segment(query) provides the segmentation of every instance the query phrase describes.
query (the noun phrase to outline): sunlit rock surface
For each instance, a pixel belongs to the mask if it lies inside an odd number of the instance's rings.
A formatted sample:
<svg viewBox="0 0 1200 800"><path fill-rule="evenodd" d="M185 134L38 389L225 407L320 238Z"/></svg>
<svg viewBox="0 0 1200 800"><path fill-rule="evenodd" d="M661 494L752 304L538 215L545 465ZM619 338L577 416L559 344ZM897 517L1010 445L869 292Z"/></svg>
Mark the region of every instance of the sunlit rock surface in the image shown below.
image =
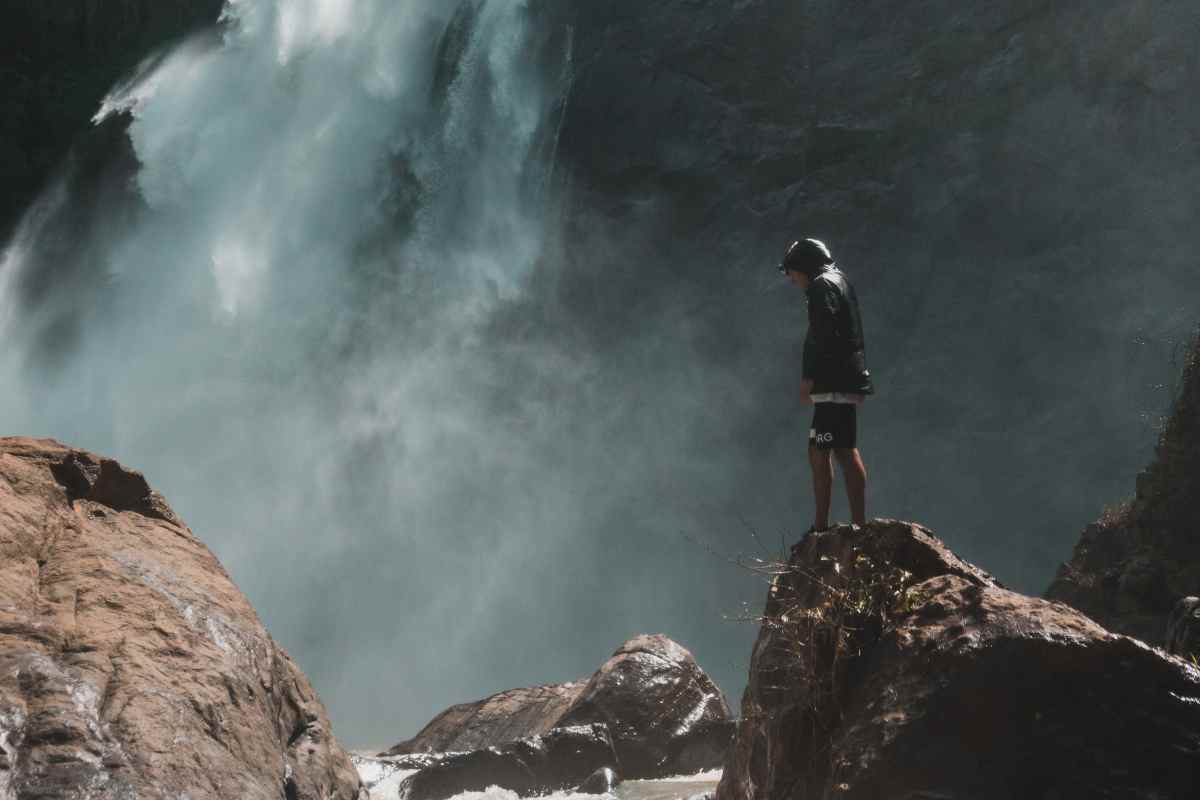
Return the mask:
<svg viewBox="0 0 1200 800"><path fill-rule="evenodd" d="M394 756L412 753L436 753L469 751L547 732L554 727L579 696L586 684L580 682L519 688L498 693L479 701L455 705L440 713L415 736L392 747L381 755Z"/></svg>
<svg viewBox="0 0 1200 800"><path fill-rule="evenodd" d="M990 799L1027 798L1191 798L1200 779L1200 669L1131 638L1110 633L1068 606L1017 594L955 555L925 528L878 519L859 531L846 526L809 536L793 548L791 560L771 588L751 665L736 742L718 790L718 800L782 800L796 797Z"/></svg>
<svg viewBox="0 0 1200 800"><path fill-rule="evenodd" d="M210 551L183 524L141 475L111 460L48 440L0 438L0 798L135 798L350 800L360 797L360 781L348 757L333 738L326 710L303 674L266 631L251 606Z"/></svg>
<svg viewBox="0 0 1200 800"><path fill-rule="evenodd" d="M457 705L441 713L415 736L380 755L388 756L445 750L476 750L542 735L561 727L602 723L611 735L618 763L593 766L615 766L623 777L645 777L697 772L721 765L732 731L729 709L721 692L685 648L663 635L641 635L628 641L587 681L511 690L471 703Z"/></svg>

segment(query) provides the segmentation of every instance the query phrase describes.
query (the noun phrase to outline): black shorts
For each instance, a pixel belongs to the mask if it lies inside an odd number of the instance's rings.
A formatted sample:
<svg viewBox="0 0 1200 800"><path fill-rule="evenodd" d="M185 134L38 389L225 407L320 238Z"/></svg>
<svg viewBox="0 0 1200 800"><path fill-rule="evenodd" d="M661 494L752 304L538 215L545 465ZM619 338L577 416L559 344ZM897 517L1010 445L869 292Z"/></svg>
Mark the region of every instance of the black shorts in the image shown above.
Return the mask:
<svg viewBox="0 0 1200 800"><path fill-rule="evenodd" d="M820 449L851 449L856 448L857 404L849 403L816 403L809 438L809 445Z"/></svg>

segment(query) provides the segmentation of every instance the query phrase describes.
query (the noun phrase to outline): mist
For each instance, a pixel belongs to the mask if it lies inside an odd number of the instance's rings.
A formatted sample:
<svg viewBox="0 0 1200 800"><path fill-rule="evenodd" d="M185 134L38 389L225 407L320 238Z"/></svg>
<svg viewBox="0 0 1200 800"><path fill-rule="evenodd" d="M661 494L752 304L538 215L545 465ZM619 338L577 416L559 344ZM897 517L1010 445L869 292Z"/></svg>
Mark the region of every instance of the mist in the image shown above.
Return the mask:
<svg viewBox="0 0 1200 800"><path fill-rule="evenodd" d="M555 267L543 258L555 246L555 143L572 70L570 29L540 29L523 2L356 2L230 2L221 36L191 40L115 91L97 112L98 125L128 112L139 203L110 188L111 200L80 210L67 174L26 217L3 262L3 418L9 431L55 438L116 457L142 470L219 557L316 684L347 744L383 746L407 736L443 706L514 685L580 678L630 635L660 629L683 640L738 608L730 599L686 596L661 574L690 564L701 584L712 569L701 549L686 553L679 532L693 529L697 509L676 507L697 466L686 461L688 427L703 404L682 382L661 377L641 386L632 376L653 368L651 351L614 386L593 354L564 328L560 338L523 334L532 275L550 281Z"/></svg>

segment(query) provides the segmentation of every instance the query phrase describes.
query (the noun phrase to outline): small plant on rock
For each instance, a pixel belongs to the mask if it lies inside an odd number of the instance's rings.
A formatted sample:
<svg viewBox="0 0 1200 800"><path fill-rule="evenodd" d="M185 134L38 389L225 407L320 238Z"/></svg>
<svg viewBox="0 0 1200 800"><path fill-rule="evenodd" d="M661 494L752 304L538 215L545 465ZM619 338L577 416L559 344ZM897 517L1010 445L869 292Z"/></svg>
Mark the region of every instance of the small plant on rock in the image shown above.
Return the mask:
<svg viewBox="0 0 1200 800"><path fill-rule="evenodd" d="M792 726L798 723L806 726L806 762L797 772L797 780L820 782L839 767L833 761L833 738L841 726L847 693L857 661L882 637L896 619L922 603L910 590L915 581L912 573L866 553L854 544L822 555L809 554L787 560L756 560L744 565L770 578L771 588L765 612L753 619L762 625L765 638L760 640L759 663L773 677L764 688L768 697L760 697L760 709L771 708L772 724Z"/></svg>

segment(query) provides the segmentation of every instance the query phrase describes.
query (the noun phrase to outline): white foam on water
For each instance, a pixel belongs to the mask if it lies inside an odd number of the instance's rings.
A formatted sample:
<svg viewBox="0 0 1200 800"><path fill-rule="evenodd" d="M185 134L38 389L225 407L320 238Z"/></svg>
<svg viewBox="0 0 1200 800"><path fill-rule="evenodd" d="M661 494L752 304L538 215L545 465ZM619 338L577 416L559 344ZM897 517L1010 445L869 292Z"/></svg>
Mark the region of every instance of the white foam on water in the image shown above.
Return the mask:
<svg viewBox="0 0 1200 800"><path fill-rule="evenodd" d="M693 774L672 776L644 781L630 781L630 783L701 783L707 782L718 783L723 773L723 769L714 769L716 770L702 771Z"/></svg>
<svg viewBox="0 0 1200 800"><path fill-rule="evenodd" d="M722 770L718 769L689 775L680 775L657 779L625 781L617 787L618 800L692 800L714 792L721 778Z"/></svg>
<svg viewBox="0 0 1200 800"><path fill-rule="evenodd" d="M605 794L584 794L572 791L559 791L540 796L547 800L691 800L714 792L723 771L719 769L688 775L671 776L659 779L625 781L617 786L615 793ZM399 770L385 759L353 754L352 759L372 800L397 800L400 783L418 770ZM515 792L495 785L480 791L464 792L454 796L453 800L525 800Z"/></svg>
<svg viewBox="0 0 1200 800"><path fill-rule="evenodd" d="M397 800L400 785L403 780L418 770L400 769L386 759L358 754L352 754L351 759L372 800Z"/></svg>

